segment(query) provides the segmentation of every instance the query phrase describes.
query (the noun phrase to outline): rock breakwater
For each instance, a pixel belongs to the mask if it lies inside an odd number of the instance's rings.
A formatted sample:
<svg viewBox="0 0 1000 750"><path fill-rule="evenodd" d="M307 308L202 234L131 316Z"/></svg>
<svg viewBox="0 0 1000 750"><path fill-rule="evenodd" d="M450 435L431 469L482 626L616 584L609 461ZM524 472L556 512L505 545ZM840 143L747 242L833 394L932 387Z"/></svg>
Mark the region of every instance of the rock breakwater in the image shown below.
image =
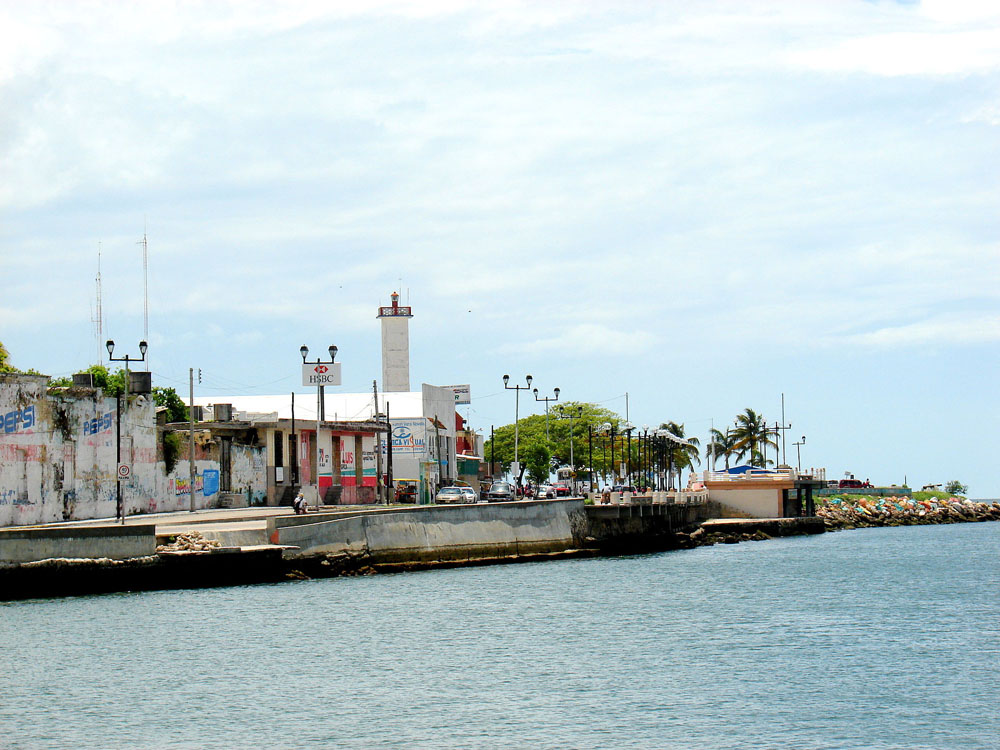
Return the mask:
<svg viewBox="0 0 1000 750"><path fill-rule="evenodd" d="M1000 504L993 502L979 502L957 497L922 500L905 497L876 497L862 496L857 498L845 499L835 498L817 509L816 515L822 518L827 529L834 530L868 527L995 521L1000 520Z"/></svg>

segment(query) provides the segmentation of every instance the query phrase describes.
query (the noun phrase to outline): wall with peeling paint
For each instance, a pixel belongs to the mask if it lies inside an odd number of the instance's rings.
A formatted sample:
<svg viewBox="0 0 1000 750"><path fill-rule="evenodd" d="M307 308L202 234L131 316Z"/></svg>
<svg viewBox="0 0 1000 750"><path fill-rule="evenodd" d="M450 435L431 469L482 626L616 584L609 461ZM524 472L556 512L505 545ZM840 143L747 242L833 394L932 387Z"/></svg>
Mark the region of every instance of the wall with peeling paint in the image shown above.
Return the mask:
<svg viewBox="0 0 1000 750"><path fill-rule="evenodd" d="M0 527L64 521L115 517L117 504L117 466L116 399L91 388L48 389L48 377L0 373ZM123 504L127 515L190 509L189 467L186 456L180 460L168 476L159 452L154 400L148 396L132 396L121 417L122 462L130 465L130 478L120 481ZM232 445L231 491L245 493L252 504L264 504L266 497L266 460L263 447ZM219 457L203 449L196 454L195 508L217 507L220 494Z"/></svg>

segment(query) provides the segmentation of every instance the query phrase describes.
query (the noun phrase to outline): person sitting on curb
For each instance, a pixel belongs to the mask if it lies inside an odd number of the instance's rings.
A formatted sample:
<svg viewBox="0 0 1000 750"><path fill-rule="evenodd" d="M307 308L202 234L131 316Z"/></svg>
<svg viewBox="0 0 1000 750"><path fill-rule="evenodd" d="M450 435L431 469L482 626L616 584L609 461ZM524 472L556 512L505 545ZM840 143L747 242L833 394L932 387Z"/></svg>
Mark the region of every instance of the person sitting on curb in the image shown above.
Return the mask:
<svg viewBox="0 0 1000 750"><path fill-rule="evenodd" d="M293 502L293 507L295 514L306 514L308 511L308 506L304 497L304 493L300 490Z"/></svg>

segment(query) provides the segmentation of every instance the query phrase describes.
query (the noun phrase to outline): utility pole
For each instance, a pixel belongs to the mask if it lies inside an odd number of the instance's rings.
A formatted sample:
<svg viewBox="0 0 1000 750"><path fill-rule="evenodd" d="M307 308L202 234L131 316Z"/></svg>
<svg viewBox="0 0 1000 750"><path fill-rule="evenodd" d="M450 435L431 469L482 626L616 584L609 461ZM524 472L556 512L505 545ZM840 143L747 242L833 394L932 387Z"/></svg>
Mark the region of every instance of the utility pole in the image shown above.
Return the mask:
<svg viewBox="0 0 1000 750"><path fill-rule="evenodd" d="M189 368L189 476L190 498L189 508L190 512L195 512L195 498L194 494L195 486L195 458L194 453L195 449L194 430L193 372L193 368Z"/></svg>
<svg viewBox="0 0 1000 750"><path fill-rule="evenodd" d="M375 435L376 443L376 490L377 494L376 501L381 503L385 497L387 505L387 494L383 492L382 458L381 449L381 432L376 431ZM381 424L381 420L378 408L378 400L377 381L373 380L374 405L375 409L374 416L377 423Z"/></svg>
<svg viewBox="0 0 1000 750"><path fill-rule="evenodd" d="M388 505L390 501L390 495L394 495L393 478L393 457L392 430L390 418L390 405L387 400L385 404L386 424L387 430L386 443L387 463L386 472L387 476L386 481L386 504Z"/></svg>
<svg viewBox="0 0 1000 750"><path fill-rule="evenodd" d="M787 465L786 443L785 432L791 427L791 423L786 423L785 419L784 396L784 392L781 395L781 426L776 425L776 431L780 430L782 442L781 449L781 464Z"/></svg>

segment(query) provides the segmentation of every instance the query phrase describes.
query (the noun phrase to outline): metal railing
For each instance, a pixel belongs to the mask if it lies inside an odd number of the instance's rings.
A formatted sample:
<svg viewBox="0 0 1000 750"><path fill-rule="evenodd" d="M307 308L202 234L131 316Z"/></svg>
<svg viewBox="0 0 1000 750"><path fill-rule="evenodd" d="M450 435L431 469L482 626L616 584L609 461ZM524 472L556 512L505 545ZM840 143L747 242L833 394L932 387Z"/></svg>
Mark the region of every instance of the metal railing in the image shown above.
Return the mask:
<svg viewBox="0 0 1000 750"><path fill-rule="evenodd" d="M785 481L798 479L823 481L827 480L825 468L811 468L800 472L792 467L782 468L758 469L752 472L733 474L726 472L717 472L707 471L703 472L703 481L724 482L736 482L749 480L758 481Z"/></svg>

